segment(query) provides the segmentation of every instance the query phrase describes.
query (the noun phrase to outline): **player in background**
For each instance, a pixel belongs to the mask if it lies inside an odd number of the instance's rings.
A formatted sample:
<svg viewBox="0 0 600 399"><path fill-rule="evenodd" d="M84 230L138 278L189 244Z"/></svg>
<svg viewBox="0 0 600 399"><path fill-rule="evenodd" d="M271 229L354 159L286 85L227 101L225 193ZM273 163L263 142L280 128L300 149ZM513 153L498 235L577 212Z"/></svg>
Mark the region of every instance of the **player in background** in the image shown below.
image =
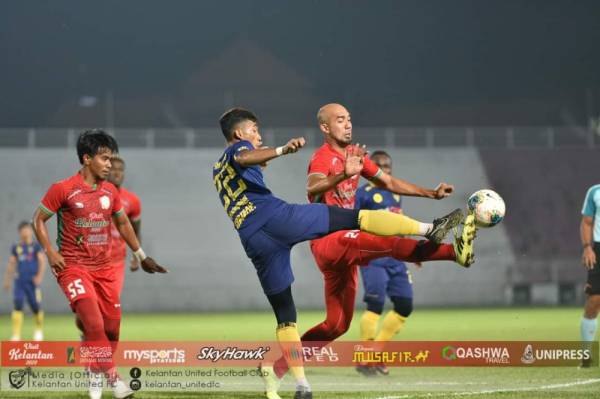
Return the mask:
<svg viewBox="0 0 600 399"><path fill-rule="evenodd" d="M110 255L111 237L110 230L113 223L141 263L142 269L149 273L165 273L166 269L159 265L151 258L146 256L138 241L122 206L118 190L107 179L111 166L111 159L118 151L118 145L114 138L99 129L82 132L77 141L77 154L82 167L76 174L51 185L34 214L33 223L35 233L48 258L51 268L73 311L82 324L85 339L84 344L90 348L91 353L105 352L105 356L93 358L89 365L92 373L103 373L112 387L114 398L124 398L132 396L133 392L120 378L112 360L111 341L118 338L121 314L117 270L111 263ZM57 250L51 244L45 222L57 213ZM100 397L102 392L90 391L90 396Z"/></svg>
<svg viewBox="0 0 600 399"><path fill-rule="evenodd" d="M364 301L367 307L360 320L360 341L372 341L385 342L390 340L401 328L413 309L413 291L411 274L404 262L390 257L386 257L372 260L367 267L359 267L364 289ZM391 212L402 213L402 199L400 195L392 193L369 182L358 189L356 194L355 207L359 209L385 209ZM376 151L371 154L371 159L385 174L392 175L392 159L385 151ZM355 367L358 372L367 376L372 376L378 373L385 375L390 374L385 364L365 364ZM381 328L377 331L378 324L387 296L393 304L393 310L390 310L384 318ZM402 324L398 329L394 320L400 320Z"/></svg>
<svg viewBox="0 0 600 399"><path fill-rule="evenodd" d="M141 202L138 196L133 192L128 190L122 185L125 177L126 163L120 156L113 156L111 161L112 165L108 179L118 190L125 213L129 219L133 229L139 241L141 242ZM122 291L124 281L125 269L125 265L127 254L126 242L120 235L114 223L111 230L112 238L112 244L111 253L112 261L120 271L119 275L120 281L120 290ZM130 271L136 271L139 269L139 260L133 255L130 262Z"/></svg>
<svg viewBox="0 0 600 399"><path fill-rule="evenodd" d="M311 241L310 246L318 266L324 277L325 291L326 319L306 332L301 338L302 342L312 341L311 346L321 346L336 339L347 331L351 324L358 281L357 265L365 266L374 259L390 256L398 260L417 262L440 260L454 261L465 268L473 263L473 243L476 228L473 214L465 217L463 232L452 245L440 244L449 230L455 228L463 218L462 211L458 209L432 223L422 223L404 216L409 221L404 235L425 236L429 241L420 241L396 237L380 237L359 231L340 231ZM441 182L435 189L426 189L386 174L365 155L361 156L363 163L360 172L350 175L343 168L349 149L354 147L352 143L352 125L350 115L344 107L338 104L329 104L322 107L317 114L319 126L324 135L325 142L313 155L308 170L307 192L311 203L322 203L339 208L354 209L355 195L358 185L359 175L395 194L444 199L453 192L453 186ZM398 331L404 320L393 315L384 322L386 331ZM274 365L275 376L280 379L288 372L288 366L284 358L280 358Z"/></svg>
<svg viewBox="0 0 600 399"><path fill-rule="evenodd" d="M237 107L224 113L220 119L220 126L228 146L213 168L213 181L224 209L234 224L246 253L253 263L264 292L273 309L277 321L276 336L279 342L297 344L300 350L300 339L296 325L297 316L290 285L294 279L290 262L290 250L295 244L341 230L363 230L375 234L392 236L412 234L414 225L420 223L404 216L383 211L344 209L323 204L289 204L274 196L264 183L261 165L275 158L296 152L306 144L303 138L292 138L286 145L275 148L262 148L262 141L258 127L258 119L252 112ZM363 168L363 153L357 147L350 147L341 165L344 175L356 176ZM312 393L301 365L293 365L290 369L296 381L295 399L312 398ZM396 246L394 254L409 258L421 258L429 249L413 240L393 238L399 240L413 241L414 245ZM277 399L278 380L274 379L272 367L263 365L262 374L265 381L267 399ZM290 353L286 353L287 363L291 363Z"/></svg>
<svg viewBox="0 0 600 399"><path fill-rule="evenodd" d="M12 246L4 279L4 288L8 291L14 278L14 309L12 313L12 332L11 341L20 341L24 317L23 306L26 298L34 316L35 324L33 335L33 341L43 341L43 323L44 313L41 309L41 300L42 296L40 288L46 266L46 261L40 245L34 241L32 228L30 222L24 221L18 224L19 242Z"/></svg>
<svg viewBox="0 0 600 399"><path fill-rule="evenodd" d="M583 249L582 260L583 264L587 269L587 283L585 287L585 292L587 296L586 302L584 308L584 313L580 324L581 340L587 343L589 349L596 336L598 322L597 321L598 314L600 310L600 267L598 267L598 260L600 257L600 183L589 188L583 203L582 218L580 228L580 233ZM587 368L591 366L591 359L582 361L581 367Z"/></svg>

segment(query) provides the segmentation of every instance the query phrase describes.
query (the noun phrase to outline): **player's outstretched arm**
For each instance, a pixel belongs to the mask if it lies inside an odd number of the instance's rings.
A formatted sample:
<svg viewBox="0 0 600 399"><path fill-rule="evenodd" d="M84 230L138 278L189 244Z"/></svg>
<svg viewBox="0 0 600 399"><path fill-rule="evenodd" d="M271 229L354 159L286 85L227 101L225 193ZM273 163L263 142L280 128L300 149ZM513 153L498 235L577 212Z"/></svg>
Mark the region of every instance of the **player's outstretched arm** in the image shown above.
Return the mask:
<svg viewBox="0 0 600 399"><path fill-rule="evenodd" d="M434 189L427 189L404 180L395 177L385 173L383 173L375 177L372 180L377 186L400 195L422 197L434 199L442 199L451 195L454 190L454 186L446 183L441 183Z"/></svg>
<svg viewBox="0 0 600 399"><path fill-rule="evenodd" d="M283 146L275 148L264 148L242 151L235 155L235 159L238 164L243 167L247 167L257 165L261 165L279 156L297 152L300 149L305 146L306 142L302 136L298 138L294 138L290 140Z"/></svg>
<svg viewBox="0 0 600 399"><path fill-rule="evenodd" d="M141 246L141 219L137 218L139 219L134 220L130 220L132 227L137 238ZM135 256L133 256L130 262L130 269L133 273L139 269L140 265L139 259Z"/></svg>
<svg viewBox="0 0 600 399"><path fill-rule="evenodd" d="M51 216L41 211L39 207L34 214L32 223L34 232L38 241L44 250L48 259L48 263L52 269L52 272L56 275L65 268L65 264L63 256L51 245L47 229L46 222Z"/></svg>
<svg viewBox="0 0 600 399"><path fill-rule="evenodd" d="M128 217L122 212L118 212L113 217L113 221L120 234L134 254L139 260L144 271L148 273L168 273L167 269L157 263L150 257L146 256L139 243Z"/></svg>

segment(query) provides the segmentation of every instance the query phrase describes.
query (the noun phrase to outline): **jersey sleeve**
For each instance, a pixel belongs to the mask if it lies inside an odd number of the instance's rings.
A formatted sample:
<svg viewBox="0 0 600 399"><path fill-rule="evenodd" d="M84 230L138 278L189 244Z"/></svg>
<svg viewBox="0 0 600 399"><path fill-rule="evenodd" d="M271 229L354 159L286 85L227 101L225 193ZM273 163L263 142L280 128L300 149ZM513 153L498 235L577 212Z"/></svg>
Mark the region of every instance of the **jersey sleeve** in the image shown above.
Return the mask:
<svg viewBox="0 0 600 399"><path fill-rule="evenodd" d="M233 156L231 158L231 162L234 166L238 168L243 169L244 167L239 164L236 159L236 156L243 151L254 150L255 148L249 141L243 140L232 145L231 150L230 148L231 153Z"/></svg>
<svg viewBox="0 0 600 399"><path fill-rule="evenodd" d="M583 216L587 216L592 217L595 215L596 211L596 206L594 200L594 195L596 191L599 188L595 187L594 187L589 189L587 193L583 204L582 213Z"/></svg>
<svg viewBox="0 0 600 399"><path fill-rule="evenodd" d="M18 256L17 251L16 247L17 249L17 244L13 244L11 247L11 252L10 252L12 256L14 256L16 259Z"/></svg>
<svg viewBox="0 0 600 399"><path fill-rule="evenodd" d="M363 168L361 172L361 176L367 179L371 179L375 177L378 177L383 173L379 167L367 156L365 156L364 159Z"/></svg>
<svg viewBox="0 0 600 399"><path fill-rule="evenodd" d="M141 216L141 202L138 196L132 193L131 192L131 196L130 211L128 216L131 221L135 221L140 220Z"/></svg>
<svg viewBox="0 0 600 399"><path fill-rule="evenodd" d="M323 155L318 152L316 152L312 157L308 168L308 172L307 172L309 176L315 174L327 176L329 175L329 166L331 162L327 156Z"/></svg>
<svg viewBox="0 0 600 399"><path fill-rule="evenodd" d="M124 212L124 208L122 204L120 194L117 189L113 186L111 188L111 192L113 193L112 208L112 215L116 215L120 214Z"/></svg>
<svg viewBox="0 0 600 399"><path fill-rule="evenodd" d="M40 209L49 216L51 216L59 210L66 199L65 196L65 191L63 185L59 183L53 183L50 187L42 199L40 203Z"/></svg>

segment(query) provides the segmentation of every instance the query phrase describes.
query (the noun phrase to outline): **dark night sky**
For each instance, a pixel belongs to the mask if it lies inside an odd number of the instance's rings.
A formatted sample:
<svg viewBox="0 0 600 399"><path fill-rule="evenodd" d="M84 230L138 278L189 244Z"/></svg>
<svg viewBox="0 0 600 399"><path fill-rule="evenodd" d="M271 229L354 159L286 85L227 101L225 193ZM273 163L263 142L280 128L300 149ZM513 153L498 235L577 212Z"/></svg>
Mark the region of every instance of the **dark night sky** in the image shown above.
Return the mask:
<svg viewBox="0 0 600 399"><path fill-rule="evenodd" d="M402 106L422 108L458 105L473 106L533 99L565 104L581 122L585 123L587 89L594 112L600 113L600 1L504 0L493 1L431 0L399 1L155 1L3 1L0 7L0 126L38 126L47 124L59 105L85 94L101 96L110 88L118 98L137 98L146 96L177 97L183 83L205 62L241 36L256 42L313 83L315 96L320 99L352 98L355 106L363 109Z"/></svg>

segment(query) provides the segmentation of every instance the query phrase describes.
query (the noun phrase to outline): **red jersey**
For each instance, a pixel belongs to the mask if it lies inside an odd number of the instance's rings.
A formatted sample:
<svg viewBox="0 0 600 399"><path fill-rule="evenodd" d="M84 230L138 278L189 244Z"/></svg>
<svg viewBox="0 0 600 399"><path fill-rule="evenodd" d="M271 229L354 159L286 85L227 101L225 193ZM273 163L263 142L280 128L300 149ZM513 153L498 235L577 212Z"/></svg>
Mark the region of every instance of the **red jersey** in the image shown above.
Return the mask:
<svg viewBox="0 0 600 399"><path fill-rule="evenodd" d="M118 189L122 205L125 213L132 222L139 220L141 216L141 202L138 196L132 192L122 187ZM112 241L111 254L111 260L113 264L125 262L124 261L126 257L127 247L125 240L121 236L114 223L111 228Z"/></svg>
<svg viewBox="0 0 600 399"><path fill-rule="evenodd" d="M327 142L315 151L311 159L308 169L308 175L317 174L328 176L340 174L344 171L345 156L335 151ZM355 202L355 196L358 186L360 176L356 175L341 182L333 189L317 196L309 196L309 202L319 202L353 210ZM361 172L361 176L368 179L381 175L382 172L378 166L366 156L364 158L364 166Z"/></svg>
<svg viewBox="0 0 600 399"><path fill-rule="evenodd" d="M67 266L81 266L91 269L96 269L110 264L110 251L111 237L110 232L112 216L123 211L119 193L114 185L106 181L102 181L94 187L89 186L84 180L82 174L78 173L71 177L53 184L48 190L41 202L40 209L48 215L57 214L57 244Z"/></svg>

